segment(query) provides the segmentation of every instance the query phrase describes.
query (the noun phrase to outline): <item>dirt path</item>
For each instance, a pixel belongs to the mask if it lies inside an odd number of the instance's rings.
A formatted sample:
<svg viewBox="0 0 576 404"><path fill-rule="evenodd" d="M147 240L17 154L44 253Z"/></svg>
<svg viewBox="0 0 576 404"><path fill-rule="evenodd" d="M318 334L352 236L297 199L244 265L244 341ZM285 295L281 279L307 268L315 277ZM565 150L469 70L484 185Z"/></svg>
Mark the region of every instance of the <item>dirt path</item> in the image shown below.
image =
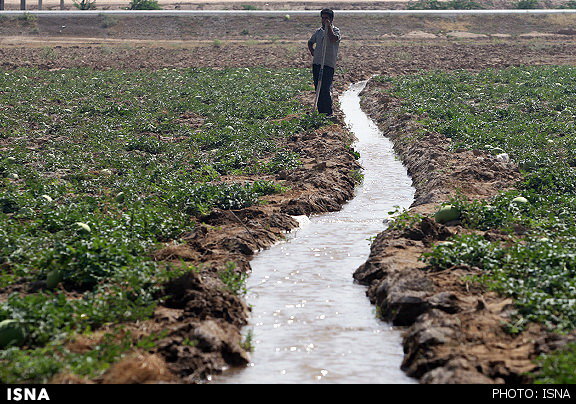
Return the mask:
<svg viewBox="0 0 576 404"><path fill-rule="evenodd" d="M311 60L306 48L306 40L318 25L318 18L307 16L279 17L117 17L98 16L82 18L43 17L27 19L6 18L0 26L0 63L2 67L35 66L48 69L86 66L96 68L148 69L178 67L201 67L266 66L272 68L295 67L309 67ZM337 83L341 85L378 73L396 75L431 69L478 69L490 67L499 68L517 65L552 64L574 64L576 60L576 15L439 17L429 18L417 17L357 16L338 19L337 14L335 23L342 30L343 40L340 48Z"/></svg>
<svg viewBox="0 0 576 404"><path fill-rule="evenodd" d="M204 67L240 67L263 66L274 68L296 67L300 68L309 67L310 59L301 42L228 42L216 43L212 42L160 43L133 42L81 41L60 40L59 45L49 46L47 42L31 44L20 38L12 41L12 45L0 47L0 65L5 68L36 66L47 69L78 67L137 69ZM497 43L446 41L389 41L378 43L355 43L343 45L341 50L337 84L341 86L377 73L395 75L433 69L464 69L501 68L520 65L565 64L571 65L576 63L576 42L538 39L531 41L504 41Z"/></svg>

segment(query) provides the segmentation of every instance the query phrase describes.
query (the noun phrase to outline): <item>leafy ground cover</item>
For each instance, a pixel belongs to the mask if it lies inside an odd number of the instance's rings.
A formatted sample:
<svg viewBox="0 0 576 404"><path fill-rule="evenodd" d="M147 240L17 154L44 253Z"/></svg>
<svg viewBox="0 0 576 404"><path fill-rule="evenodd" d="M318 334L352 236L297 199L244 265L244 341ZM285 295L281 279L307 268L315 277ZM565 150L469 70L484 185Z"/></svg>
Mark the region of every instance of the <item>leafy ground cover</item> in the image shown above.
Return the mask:
<svg viewBox="0 0 576 404"><path fill-rule="evenodd" d="M84 354L67 352L62 343L72 335L90 332L104 325L149 318L158 302L160 285L181 274L184 269L153 261L150 255L160 243L175 240L194 227L194 219L216 209L237 209L260 203L260 197L285 190L270 180L272 174L300 165L299 156L283 147L286 137L323 125L323 117L306 114L296 95L309 88L306 70L229 69L225 70L195 69L136 71L75 69L55 70L20 69L0 71L0 285L3 297L0 304L0 321L14 318L25 333L25 340L0 351L1 382L42 382L66 366L75 373L91 375L102 371L117 355L136 344L152 344L155 337L142 341L104 339L100 348Z"/></svg>
<svg viewBox="0 0 576 404"><path fill-rule="evenodd" d="M435 269L445 269L460 265L474 266L483 269L483 274L477 280L491 289L514 298L518 309L518 315L508 327L510 332L518 332L529 322L539 322L552 331L569 332L576 328L576 221L576 168L575 141L576 69L569 67L519 67L502 70L485 70L475 74L463 71L449 72L436 72L393 79L381 78L392 82L393 95L403 100L403 109L420 117L421 135L431 132L440 133L452 139L452 148L480 149L496 155L505 153L518 164L523 175L515 190L504 192L487 201L471 201L459 195L448 202L462 211L461 223L470 229L493 230L503 235L500 239L490 240L475 234L459 236L437 246L422 258ZM566 363L574 354L569 350L549 360L543 360L542 381L566 380ZM521 195L528 201L514 199Z"/></svg>

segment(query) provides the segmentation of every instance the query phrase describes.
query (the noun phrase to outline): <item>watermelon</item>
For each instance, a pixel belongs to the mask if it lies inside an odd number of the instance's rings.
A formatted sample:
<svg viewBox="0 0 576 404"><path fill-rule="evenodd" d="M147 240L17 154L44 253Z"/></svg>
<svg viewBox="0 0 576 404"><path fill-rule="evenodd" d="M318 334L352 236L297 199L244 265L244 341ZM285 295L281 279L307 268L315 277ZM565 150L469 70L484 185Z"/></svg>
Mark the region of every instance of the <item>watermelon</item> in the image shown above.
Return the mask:
<svg viewBox="0 0 576 404"><path fill-rule="evenodd" d="M436 222L441 224L456 220L460 217L461 213L457 208L451 205L445 205L439 209L436 213L434 217Z"/></svg>
<svg viewBox="0 0 576 404"><path fill-rule="evenodd" d="M502 162L506 162L504 163L510 162L510 158L508 154L506 153L503 153L496 155L496 159Z"/></svg>
<svg viewBox="0 0 576 404"><path fill-rule="evenodd" d="M116 195L115 200L119 203L123 203L125 200L125 194L124 192L120 192Z"/></svg>
<svg viewBox="0 0 576 404"><path fill-rule="evenodd" d="M54 271L50 271L47 275L46 284L49 289L53 289L57 287L59 283L63 280L62 273L58 270L52 270Z"/></svg>
<svg viewBox="0 0 576 404"><path fill-rule="evenodd" d="M82 233L90 233L91 231L91 230L90 226L84 223L80 222L76 222L75 225L77 230Z"/></svg>
<svg viewBox="0 0 576 404"><path fill-rule="evenodd" d="M12 319L8 319L0 322L0 348L5 348L11 345L22 345L25 339L25 331L23 326L17 321Z"/></svg>
<svg viewBox="0 0 576 404"><path fill-rule="evenodd" d="M529 203L529 201L525 198L521 196L515 198L510 202L513 204L520 205L524 205Z"/></svg>

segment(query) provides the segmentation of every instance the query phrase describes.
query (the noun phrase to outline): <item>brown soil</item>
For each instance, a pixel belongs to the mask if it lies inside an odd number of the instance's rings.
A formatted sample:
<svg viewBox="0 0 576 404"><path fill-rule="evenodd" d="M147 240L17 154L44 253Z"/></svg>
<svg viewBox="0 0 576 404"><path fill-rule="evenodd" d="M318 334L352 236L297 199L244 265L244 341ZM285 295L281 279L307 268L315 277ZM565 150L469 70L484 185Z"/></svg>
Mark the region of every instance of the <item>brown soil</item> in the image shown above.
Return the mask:
<svg viewBox="0 0 576 404"><path fill-rule="evenodd" d="M93 38L158 41L163 40L193 41L204 40L260 40L275 42L280 40L305 41L320 24L320 16L291 14L276 16L246 15L194 16L139 16L98 14L90 16L33 16L26 18L13 16L3 17L0 26L0 34L3 39L15 36L28 36L43 40L47 37L74 38ZM493 37L552 34L566 38L575 35L576 14L450 15L427 16L423 15L340 15L336 12L334 24L342 30L344 43L349 44L359 40L403 39L405 35L423 32L438 38L445 38L448 33L471 33L489 38Z"/></svg>
<svg viewBox="0 0 576 404"><path fill-rule="evenodd" d="M158 250L154 258L164 261L185 261L201 268L166 286L166 294L171 296L150 321L129 326L135 336L166 330L170 333L150 352L135 352L111 368L101 379L91 382L198 382L225 367L246 363L248 356L241 343L240 329L246 322L249 311L242 299L227 290L217 276L230 260L238 264L238 271L249 271L249 261L255 250L269 247L297 224L290 215L338 210L352 195L354 186L349 173L359 167L348 149L351 139L340 119L334 126L314 133L292 137L286 145L306 155L302 169L280 173L276 179L292 189L284 195L270 197L268 204L233 212L218 211L199 219L195 231L187 235L183 244ZM460 268L440 273L430 273L416 258L432 244L462 230L426 221L408 233L383 233L378 236L369 259L354 276L370 286L368 295L394 324L407 325L405 371L425 382L524 382L521 373L534 367L530 360L540 350L551 349L537 327L515 338L503 333L498 322L510 314L510 301L474 288L461 279L474 268ZM196 67L308 67L311 62L304 43L319 21L307 17L286 19L278 18L210 19L127 18L108 20L98 17L70 19L4 20L0 28L0 64L1 68L36 67L54 69L74 67L145 69ZM512 19L400 18L396 20L366 17L336 21L344 35L335 85L338 92L350 83L379 74L398 75L431 69L469 69L498 68L528 64L576 64L576 42L571 34L572 17ZM374 83L366 94L365 108L371 112L396 146L412 176L417 190L415 210L427 214L457 188L474 197L484 198L512 185L519 175L513 166L505 166L478 152L447 153L447 140L436 136L415 141L404 136L415 129L411 117L386 114L395 105ZM55 382L89 382L70 375L57 375ZM90 349L97 340L75 342L77 349ZM534 32L545 33L550 36L521 36Z"/></svg>
<svg viewBox="0 0 576 404"><path fill-rule="evenodd" d="M173 18L163 17L109 17L79 18L41 17L31 21L6 18L0 26L0 67L36 66L47 69L78 67L137 69L150 69L178 67L240 67L263 66L271 68L309 67L311 60L306 48L306 40L319 23L316 18L300 16L285 20L279 17L230 17L225 20L220 17ZM355 16L335 20L343 32L336 82L341 88L350 82L367 78L376 73L397 75L432 69L463 69L498 68L519 65L550 64L574 64L576 60L576 37L572 28L576 23L576 15L554 16L500 16L444 18ZM465 32L484 35L466 37Z"/></svg>

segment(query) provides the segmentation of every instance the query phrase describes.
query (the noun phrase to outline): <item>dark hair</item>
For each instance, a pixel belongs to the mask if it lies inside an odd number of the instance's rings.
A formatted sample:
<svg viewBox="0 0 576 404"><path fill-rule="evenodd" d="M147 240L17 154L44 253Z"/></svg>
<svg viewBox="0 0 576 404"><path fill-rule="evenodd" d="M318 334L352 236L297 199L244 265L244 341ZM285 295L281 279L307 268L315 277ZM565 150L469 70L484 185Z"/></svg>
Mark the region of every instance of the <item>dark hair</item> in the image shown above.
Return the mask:
<svg viewBox="0 0 576 404"><path fill-rule="evenodd" d="M334 19L334 14L333 10L332 10L328 8L324 8L326 9L322 9L320 13L321 17L323 15L328 15L331 21L332 20Z"/></svg>

